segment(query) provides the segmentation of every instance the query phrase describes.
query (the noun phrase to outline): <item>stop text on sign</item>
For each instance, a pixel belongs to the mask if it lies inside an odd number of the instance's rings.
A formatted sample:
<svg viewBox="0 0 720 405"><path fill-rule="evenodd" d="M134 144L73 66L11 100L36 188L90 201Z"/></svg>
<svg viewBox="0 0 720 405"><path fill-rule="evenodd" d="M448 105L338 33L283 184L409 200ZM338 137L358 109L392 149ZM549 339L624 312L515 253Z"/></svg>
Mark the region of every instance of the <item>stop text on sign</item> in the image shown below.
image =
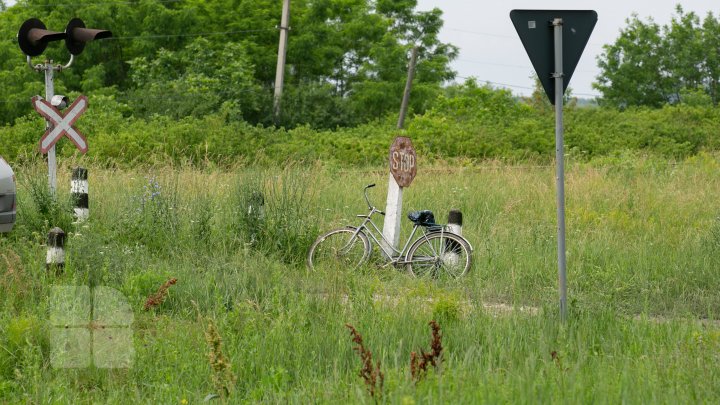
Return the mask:
<svg viewBox="0 0 720 405"><path fill-rule="evenodd" d="M401 187L408 187L416 175L417 169L417 157L410 138L401 136L396 138L390 148L389 161L390 171L398 185Z"/></svg>
<svg viewBox="0 0 720 405"><path fill-rule="evenodd" d="M392 170L398 170L406 172L410 172L415 166L415 155L411 154L401 151L396 151L392 153Z"/></svg>

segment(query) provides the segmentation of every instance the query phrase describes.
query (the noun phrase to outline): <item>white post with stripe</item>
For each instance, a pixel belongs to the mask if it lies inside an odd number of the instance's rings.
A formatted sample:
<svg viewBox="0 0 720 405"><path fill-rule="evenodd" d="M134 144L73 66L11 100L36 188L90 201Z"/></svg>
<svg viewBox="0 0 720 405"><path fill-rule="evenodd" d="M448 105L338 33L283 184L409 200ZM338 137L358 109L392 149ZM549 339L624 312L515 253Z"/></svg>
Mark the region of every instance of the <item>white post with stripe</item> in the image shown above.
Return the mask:
<svg viewBox="0 0 720 405"><path fill-rule="evenodd" d="M49 271L54 269L56 273L62 273L64 269L65 257L64 245L66 234L61 228L55 227L49 231L48 235L47 244L46 269Z"/></svg>
<svg viewBox="0 0 720 405"><path fill-rule="evenodd" d="M74 204L74 215L77 222L84 222L89 216L89 203L88 192L89 188L88 179L88 172L86 168L76 167L73 171L71 183L71 193Z"/></svg>
<svg viewBox="0 0 720 405"><path fill-rule="evenodd" d="M447 226L448 230L458 235L462 236L462 232L463 220L462 212L459 210L451 210L448 215L448 222Z"/></svg>

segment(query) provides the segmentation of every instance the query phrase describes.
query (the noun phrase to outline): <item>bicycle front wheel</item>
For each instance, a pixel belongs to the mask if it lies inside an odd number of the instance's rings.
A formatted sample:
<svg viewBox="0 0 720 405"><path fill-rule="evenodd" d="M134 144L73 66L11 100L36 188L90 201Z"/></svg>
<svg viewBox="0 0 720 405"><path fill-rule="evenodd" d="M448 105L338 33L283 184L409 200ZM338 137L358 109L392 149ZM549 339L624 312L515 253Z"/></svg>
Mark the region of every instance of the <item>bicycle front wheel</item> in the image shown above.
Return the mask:
<svg viewBox="0 0 720 405"><path fill-rule="evenodd" d="M470 269L472 260L471 255L471 248L465 239L458 235L452 233L438 232L433 232L420 237L410 248L406 256L406 261L412 274L418 277L443 277L458 278L463 276Z"/></svg>
<svg viewBox="0 0 720 405"><path fill-rule="evenodd" d="M320 236L313 244L310 248L308 255L307 262L308 267L313 270L323 267L333 268L331 269L344 268L355 269L364 263L370 256L371 248L369 240L363 232L351 227L337 229Z"/></svg>

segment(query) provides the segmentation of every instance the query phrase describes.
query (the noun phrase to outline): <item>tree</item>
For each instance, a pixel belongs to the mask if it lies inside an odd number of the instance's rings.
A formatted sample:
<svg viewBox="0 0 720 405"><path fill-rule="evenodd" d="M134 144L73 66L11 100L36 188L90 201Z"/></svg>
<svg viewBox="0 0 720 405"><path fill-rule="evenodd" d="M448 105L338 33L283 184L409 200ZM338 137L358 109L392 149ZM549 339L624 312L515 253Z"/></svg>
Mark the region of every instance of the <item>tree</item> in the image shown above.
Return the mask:
<svg viewBox="0 0 720 405"><path fill-rule="evenodd" d="M717 106L720 101L720 22L712 13L708 13L703 22L701 34L701 46L704 51L705 59L701 67L707 91L713 103Z"/></svg>
<svg viewBox="0 0 720 405"><path fill-rule="evenodd" d="M237 43L224 44L212 43L204 38L197 38L183 49L179 51L160 50L153 58L141 57L130 61L132 69L132 80L138 88L132 92L132 102L139 115L161 114L179 118L191 115L199 117L220 110L236 119L256 119L261 109L262 94L266 93L254 80L253 75L254 69L243 46Z"/></svg>
<svg viewBox="0 0 720 405"><path fill-rule="evenodd" d="M674 17L669 24L661 27L650 19L646 22L640 21L637 15L627 20L627 24L614 44L604 46L604 53L597 58L601 72L593 86L604 94L601 103L621 108L637 105L643 105L657 107L667 104L683 103L685 96L691 97L693 104L701 101L702 97L698 98L699 93L706 93L713 104L718 104L718 79L720 79L720 24L713 14L709 13L701 24L699 16L692 12L686 13L679 4Z"/></svg>
<svg viewBox="0 0 720 405"><path fill-rule="evenodd" d="M602 71L593 87L603 93L601 102L621 108L636 105L660 106L668 101L673 86L666 67L660 27L650 19L647 23L642 22L635 13L631 19L626 20L628 26L621 31L620 36L614 44L603 46L604 51L598 58L598 65Z"/></svg>
<svg viewBox="0 0 720 405"><path fill-rule="evenodd" d="M686 14L679 4L676 8L677 16L672 18L670 25L663 27L664 36L663 43L665 61L671 81L672 89L670 97L670 102L682 102L681 94L686 90L702 89L703 83L703 73L701 69L704 58L704 50L702 46L702 29L699 18L695 13L691 12Z"/></svg>

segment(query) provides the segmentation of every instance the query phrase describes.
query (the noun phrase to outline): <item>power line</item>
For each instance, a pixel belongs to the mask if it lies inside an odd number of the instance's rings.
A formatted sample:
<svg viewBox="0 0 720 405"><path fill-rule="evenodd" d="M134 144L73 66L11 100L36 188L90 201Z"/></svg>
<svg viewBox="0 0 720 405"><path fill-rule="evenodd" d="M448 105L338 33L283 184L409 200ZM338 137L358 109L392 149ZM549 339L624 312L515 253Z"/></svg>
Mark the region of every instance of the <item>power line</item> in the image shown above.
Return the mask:
<svg viewBox="0 0 720 405"><path fill-rule="evenodd" d="M153 39L164 38L187 37L199 37L243 33L263 32L268 31L274 31L279 28L264 28L266 29L239 30L216 32L191 33L185 34L166 34L148 35L126 36L110 37L105 40L115 40L138 39Z"/></svg>
<svg viewBox="0 0 720 405"><path fill-rule="evenodd" d="M494 37L508 39L520 39L516 36L499 34L483 32L467 30L463 29L451 28L445 28L446 30L451 31L469 34ZM587 45L598 46L604 46L605 44L594 42L588 42Z"/></svg>
<svg viewBox="0 0 720 405"><path fill-rule="evenodd" d="M140 1L106 1L108 2L96 3L67 3L45 4L16 4L10 7L15 7L25 9L38 8L71 7L98 6L126 5L140 5ZM177 3L185 0L156 0L155 3L162 4Z"/></svg>
<svg viewBox="0 0 720 405"><path fill-rule="evenodd" d="M445 28L449 31L452 31L464 33L477 35L484 36L489 36L493 37L511 39L515 39L515 37L513 36L498 34L482 32L466 30L453 28Z"/></svg>
<svg viewBox="0 0 720 405"><path fill-rule="evenodd" d="M482 82L499 86L515 88L527 89L531 90L535 89L533 87L523 86L510 84L495 82L487 80L482 80L476 77L456 76L457 78L464 79L476 79L481 82Z"/></svg>
<svg viewBox="0 0 720 405"><path fill-rule="evenodd" d="M455 61L461 62L486 65L502 67L513 68L523 69L528 70L532 70L531 65L522 65L506 64L490 62L474 60L460 58ZM596 72L589 70L576 70L575 72L592 73Z"/></svg>
<svg viewBox="0 0 720 405"><path fill-rule="evenodd" d="M488 80L481 80L476 77L455 76L458 78L463 79L477 79L478 81L498 86L510 88L516 88L530 90L534 90L533 87L517 85L510 84L490 81ZM571 94L576 95L589 97L600 98L603 96L597 94L583 93L578 93L574 92Z"/></svg>
<svg viewBox="0 0 720 405"><path fill-rule="evenodd" d="M465 59L456 59L456 61L476 64L480 64L493 66L504 67L513 68L524 69L526 70L531 69L529 66L506 64L497 63L480 61Z"/></svg>

